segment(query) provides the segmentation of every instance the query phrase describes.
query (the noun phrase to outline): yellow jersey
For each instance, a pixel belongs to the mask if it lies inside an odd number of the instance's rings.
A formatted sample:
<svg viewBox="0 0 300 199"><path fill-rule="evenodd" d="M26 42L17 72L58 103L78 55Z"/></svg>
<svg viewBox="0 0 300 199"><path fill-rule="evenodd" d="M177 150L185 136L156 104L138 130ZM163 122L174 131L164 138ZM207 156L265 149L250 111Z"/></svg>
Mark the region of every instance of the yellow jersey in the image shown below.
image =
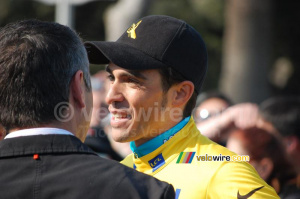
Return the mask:
<svg viewBox="0 0 300 199"><path fill-rule="evenodd" d="M224 198L245 199L247 198L254 199L269 198L267 199L279 198L274 189L267 184L258 174L254 168L247 162L243 161L232 161L232 157L237 155L226 148L213 142L206 137L201 135L194 122L193 118L190 118L187 124L167 141L155 150L141 157L133 154L128 155L121 163L137 170L155 177L160 180L165 181L173 185L176 190L176 199L207 199Z"/></svg>

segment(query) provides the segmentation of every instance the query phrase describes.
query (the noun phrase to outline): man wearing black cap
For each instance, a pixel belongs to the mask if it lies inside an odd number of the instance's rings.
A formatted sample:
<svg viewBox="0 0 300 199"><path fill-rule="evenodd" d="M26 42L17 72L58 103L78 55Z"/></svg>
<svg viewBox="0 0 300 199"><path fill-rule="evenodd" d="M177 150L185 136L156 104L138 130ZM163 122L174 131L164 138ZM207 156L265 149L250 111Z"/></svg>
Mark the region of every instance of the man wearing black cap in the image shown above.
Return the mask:
<svg viewBox="0 0 300 199"><path fill-rule="evenodd" d="M111 83L109 92L106 99L112 116L111 122L113 139L120 142L130 142L133 153L124 159L122 163L139 171L171 183L176 187L176 198L247 198L252 195L257 198L278 198L274 190L261 179L253 168L247 162L213 161L209 158L204 160L206 156L212 157L231 156L236 155L225 148L214 143L199 133L191 116L192 111L195 105L197 95L200 91L207 68L207 54L205 45L199 33L185 22L168 16L147 16L137 21L115 42L107 42L97 41L85 43L90 62L96 64L108 64L107 69Z"/></svg>

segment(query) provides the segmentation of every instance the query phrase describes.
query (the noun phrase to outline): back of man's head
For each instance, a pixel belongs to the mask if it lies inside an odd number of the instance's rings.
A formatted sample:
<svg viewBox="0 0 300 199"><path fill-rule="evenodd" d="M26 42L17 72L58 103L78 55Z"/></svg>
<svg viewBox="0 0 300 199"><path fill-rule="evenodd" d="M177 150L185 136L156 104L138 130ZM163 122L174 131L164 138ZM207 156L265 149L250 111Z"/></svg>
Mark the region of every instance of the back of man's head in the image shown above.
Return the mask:
<svg viewBox="0 0 300 199"><path fill-rule="evenodd" d="M264 119L272 123L282 136L288 136L292 135L297 136L300 140L300 97L298 96L290 96L288 97L275 97L268 99L261 104L260 107L261 112Z"/></svg>
<svg viewBox="0 0 300 199"><path fill-rule="evenodd" d="M13 23L12 23L0 29L0 109L1 111L0 122L6 129L35 127L55 121L57 115L54 111L56 106L62 102L69 102L69 84L74 74L79 70L83 70L85 83L88 89L90 89L90 82L88 68L88 61L86 53L81 41L77 34L67 27L56 23L47 22L43 22L36 20L27 20Z"/></svg>

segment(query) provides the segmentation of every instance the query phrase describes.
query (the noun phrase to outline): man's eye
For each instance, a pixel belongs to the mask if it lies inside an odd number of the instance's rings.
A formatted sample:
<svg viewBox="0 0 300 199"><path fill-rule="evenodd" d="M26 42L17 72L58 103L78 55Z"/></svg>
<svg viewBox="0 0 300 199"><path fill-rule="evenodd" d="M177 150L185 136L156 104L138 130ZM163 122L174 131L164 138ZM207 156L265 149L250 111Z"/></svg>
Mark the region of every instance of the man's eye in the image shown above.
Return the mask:
<svg viewBox="0 0 300 199"><path fill-rule="evenodd" d="M130 83L139 83L139 81L133 78L129 78L126 80Z"/></svg>
<svg viewBox="0 0 300 199"><path fill-rule="evenodd" d="M110 81L114 81L114 76L112 75L108 75L107 77Z"/></svg>

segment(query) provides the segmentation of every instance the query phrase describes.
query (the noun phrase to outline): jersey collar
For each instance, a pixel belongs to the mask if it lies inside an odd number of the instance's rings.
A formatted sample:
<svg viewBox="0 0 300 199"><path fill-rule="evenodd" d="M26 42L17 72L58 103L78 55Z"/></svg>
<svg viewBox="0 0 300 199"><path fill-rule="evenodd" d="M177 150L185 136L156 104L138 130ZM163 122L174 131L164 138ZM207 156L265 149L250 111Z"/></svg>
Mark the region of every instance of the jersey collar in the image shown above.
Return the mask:
<svg viewBox="0 0 300 199"><path fill-rule="evenodd" d="M191 117L187 117L170 129L161 134L156 137L137 147L136 146L134 141L130 142L130 147L135 157L138 158L142 157L152 152L158 148L166 142L171 138L187 124Z"/></svg>

